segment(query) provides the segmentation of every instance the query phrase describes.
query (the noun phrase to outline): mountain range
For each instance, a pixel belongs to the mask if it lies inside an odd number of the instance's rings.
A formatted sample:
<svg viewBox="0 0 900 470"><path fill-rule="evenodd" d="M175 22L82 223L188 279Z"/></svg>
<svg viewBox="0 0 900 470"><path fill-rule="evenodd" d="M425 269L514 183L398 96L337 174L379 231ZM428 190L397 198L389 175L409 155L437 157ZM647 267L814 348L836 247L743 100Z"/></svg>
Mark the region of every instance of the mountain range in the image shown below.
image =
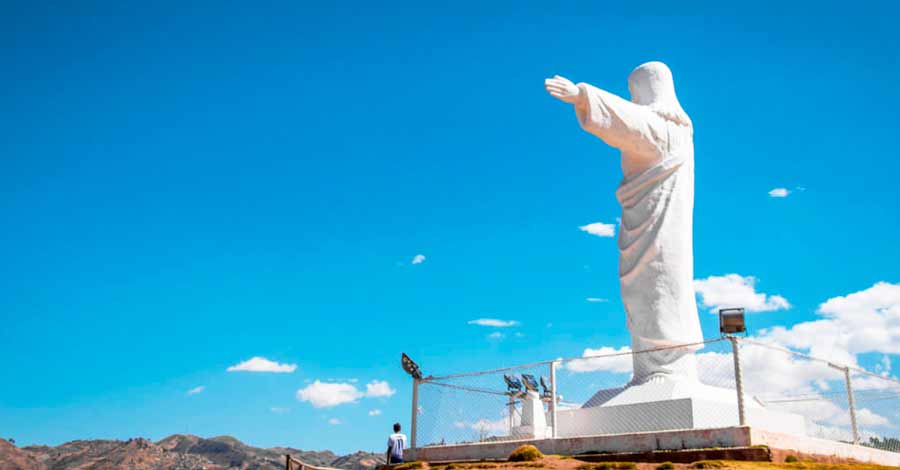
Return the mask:
<svg viewBox="0 0 900 470"><path fill-rule="evenodd" d="M287 447L259 448L247 445L230 436L203 438L197 436L176 434L155 442L140 437L125 441L113 440L76 440L54 447L38 445L34 446L17 447L9 441L0 438L0 470L107 470L118 469L141 470L221 470L230 469L253 470L284 470L286 454L309 465L354 470L373 470L376 466L384 463L384 455L360 451L340 456L330 451L305 451Z"/></svg>

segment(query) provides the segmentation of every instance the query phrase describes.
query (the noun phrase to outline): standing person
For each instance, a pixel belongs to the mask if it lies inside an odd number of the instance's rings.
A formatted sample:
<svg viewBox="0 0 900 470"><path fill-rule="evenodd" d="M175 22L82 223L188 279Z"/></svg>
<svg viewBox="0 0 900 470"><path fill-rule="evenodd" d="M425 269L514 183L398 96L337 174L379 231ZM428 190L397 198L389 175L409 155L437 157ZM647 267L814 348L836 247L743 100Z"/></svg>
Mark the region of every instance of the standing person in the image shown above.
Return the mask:
<svg viewBox="0 0 900 470"><path fill-rule="evenodd" d="M407 438L405 434L400 433L401 429L401 425L396 422L393 426L394 433L389 436L386 459L388 465L403 463L403 454L406 444Z"/></svg>

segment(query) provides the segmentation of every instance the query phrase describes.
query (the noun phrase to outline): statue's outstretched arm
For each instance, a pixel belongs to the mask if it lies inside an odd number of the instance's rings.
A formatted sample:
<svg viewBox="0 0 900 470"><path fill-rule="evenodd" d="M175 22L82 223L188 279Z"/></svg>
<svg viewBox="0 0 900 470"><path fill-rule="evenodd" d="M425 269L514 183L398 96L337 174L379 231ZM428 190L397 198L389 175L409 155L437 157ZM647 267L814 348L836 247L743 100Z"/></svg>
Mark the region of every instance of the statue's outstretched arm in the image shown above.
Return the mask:
<svg viewBox="0 0 900 470"><path fill-rule="evenodd" d="M600 138L609 145L623 150L634 151L651 151L656 139L650 128L656 117L644 106L638 105L615 95L585 83L576 84L564 77L557 75L545 80L545 87L550 95L566 103L573 104L580 124L584 130Z"/></svg>

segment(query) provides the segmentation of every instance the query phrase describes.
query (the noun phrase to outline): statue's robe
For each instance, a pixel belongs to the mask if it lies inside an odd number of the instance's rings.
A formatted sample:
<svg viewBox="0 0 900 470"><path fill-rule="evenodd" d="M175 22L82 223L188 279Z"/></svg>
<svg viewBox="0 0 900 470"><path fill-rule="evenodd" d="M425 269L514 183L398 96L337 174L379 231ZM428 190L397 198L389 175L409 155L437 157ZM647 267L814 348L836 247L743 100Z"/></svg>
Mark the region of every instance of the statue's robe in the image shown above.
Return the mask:
<svg viewBox="0 0 900 470"><path fill-rule="evenodd" d="M639 105L587 84L578 84L581 92L575 103L578 120L583 129L620 150L624 177L616 193L623 212L618 236L620 288L634 351L639 351L702 341L693 283L692 221L694 181L693 128L687 117L670 116L651 105ZM634 354L632 386L656 379L696 378L696 366L692 347Z"/></svg>

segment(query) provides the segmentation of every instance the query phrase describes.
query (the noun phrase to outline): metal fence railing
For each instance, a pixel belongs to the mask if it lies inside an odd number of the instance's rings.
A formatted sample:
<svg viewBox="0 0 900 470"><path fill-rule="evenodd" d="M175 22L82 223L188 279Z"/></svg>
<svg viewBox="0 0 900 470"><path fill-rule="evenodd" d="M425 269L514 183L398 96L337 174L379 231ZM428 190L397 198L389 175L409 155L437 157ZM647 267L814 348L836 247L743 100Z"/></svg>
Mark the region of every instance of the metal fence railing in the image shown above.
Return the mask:
<svg viewBox="0 0 900 470"><path fill-rule="evenodd" d="M285 469L288 470L342 470L337 468L327 467L323 467L310 465L304 462L293 457L289 454L285 454Z"/></svg>
<svg viewBox="0 0 900 470"><path fill-rule="evenodd" d="M411 446L420 447L534 438L556 438L649 431L715 428L746 424L779 432L806 435L900 452L900 380L839 364L747 338L725 337L698 343L634 352L625 347L586 350L583 357L559 359L498 369L415 380ZM642 354L684 358L697 373L695 380L655 381L630 386L634 359Z"/></svg>

